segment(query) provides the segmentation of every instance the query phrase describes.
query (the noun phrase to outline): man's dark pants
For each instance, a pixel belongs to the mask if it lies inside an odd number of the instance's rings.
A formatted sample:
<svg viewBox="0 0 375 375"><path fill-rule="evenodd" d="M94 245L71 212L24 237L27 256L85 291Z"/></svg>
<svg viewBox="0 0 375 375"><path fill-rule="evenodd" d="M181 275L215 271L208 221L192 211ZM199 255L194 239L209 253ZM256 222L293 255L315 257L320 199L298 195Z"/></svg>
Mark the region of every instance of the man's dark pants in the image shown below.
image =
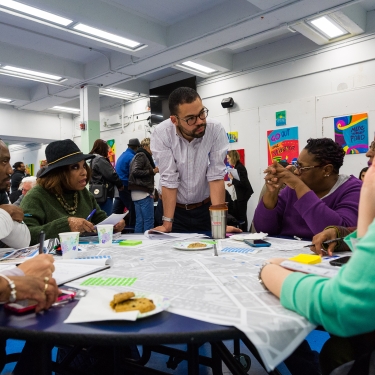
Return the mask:
<svg viewBox="0 0 375 375"><path fill-rule="evenodd" d="M129 226L131 227L135 227L135 207L131 197L131 191L129 191L127 186L124 186L124 190L120 191L119 192L119 199L116 198L113 207L113 213L120 214L124 212L124 207L125 207L129 210L129 214L126 216L129 216L128 221L126 220ZM127 219L127 217L124 218Z"/></svg>

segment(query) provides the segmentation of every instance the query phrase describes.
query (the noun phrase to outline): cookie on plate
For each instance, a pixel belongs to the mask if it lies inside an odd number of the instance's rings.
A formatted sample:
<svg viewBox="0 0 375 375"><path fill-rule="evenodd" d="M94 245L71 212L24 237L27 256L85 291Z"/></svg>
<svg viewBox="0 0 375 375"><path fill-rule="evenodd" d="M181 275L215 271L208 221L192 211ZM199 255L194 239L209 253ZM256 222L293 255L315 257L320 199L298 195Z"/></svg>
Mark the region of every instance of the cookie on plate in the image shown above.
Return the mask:
<svg viewBox="0 0 375 375"><path fill-rule="evenodd" d="M110 303L110 305L113 309L116 305L117 304L130 299L130 298L135 297L135 294L132 292L122 292L124 293L119 293L114 295L113 299Z"/></svg>
<svg viewBox="0 0 375 375"><path fill-rule="evenodd" d="M187 248L195 248L206 247L207 245L203 243L201 243L195 242L197 243L192 243L187 246Z"/></svg>
<svg viewBox="0 0 375 375"><path fill-rule="evenodd" d="M145 313L154 310L156 307L153 302L152 300L145 298L133 298L135 299L130 299L116 304L114 308L115 311L118 312L134 311L137 310L141 312L139 313Z"/></svg>

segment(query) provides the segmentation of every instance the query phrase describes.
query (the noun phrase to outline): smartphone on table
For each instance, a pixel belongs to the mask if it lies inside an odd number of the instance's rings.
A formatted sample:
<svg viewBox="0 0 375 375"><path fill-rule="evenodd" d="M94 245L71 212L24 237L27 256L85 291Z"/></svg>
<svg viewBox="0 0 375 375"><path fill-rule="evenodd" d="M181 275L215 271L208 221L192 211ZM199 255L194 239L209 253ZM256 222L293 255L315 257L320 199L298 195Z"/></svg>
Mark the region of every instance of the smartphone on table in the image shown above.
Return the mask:
<svg viewBox="0 0 375 375"><path fill-rule="evenodd" d="M37 305L36 301L28 299L24 300L22 300L11 303L11 302L4 304L4 308L12 313L19 315L34 312ZM61 292L58 297L56 301L58 304L64 301L68 302L74 300L75 296L76 296L76 292L68 290L61 290Z"/></svg>
<svg viewBox="0 0 375 375"><path fill-rule="evenodd" d="M334 266L338 266L340 267L345 264L350 260L351 256L343 256L330 261L329 263Z"/></svg>
<svg viewBox="0 0 375 375"><path fill-rule="evenodd" d="M250 246L255 247L267 247L271 246L271 243L268 242L263 240L244 240L244 244L245 243Z"/></svg>

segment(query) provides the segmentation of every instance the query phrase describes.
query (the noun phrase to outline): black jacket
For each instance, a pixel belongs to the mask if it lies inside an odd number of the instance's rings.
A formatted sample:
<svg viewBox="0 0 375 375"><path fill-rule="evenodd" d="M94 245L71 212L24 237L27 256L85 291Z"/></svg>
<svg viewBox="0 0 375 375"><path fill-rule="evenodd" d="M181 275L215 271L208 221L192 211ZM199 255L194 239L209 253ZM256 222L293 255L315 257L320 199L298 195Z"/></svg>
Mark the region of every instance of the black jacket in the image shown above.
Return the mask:
<svg viewBox="0 0 375 375"><path fill-rule="evenodd" d="M145 191L153 195L154 189L154 174L153 169L155 165L150 154L145 150L141 148L137 152L130 164L129 175L129 181L128 190L138 190Z"/></svg>
<svg viewBox="0 0 375 375"><path fill-rule="evenodd" d="M114 186L120 189L123 185L118 175L108 159L102 156L95 154L95 158L90 162L90 165L92 170L92 174L90 184L101 183L109 184L108 185L107 198L114 198Z"/></svg>
<svg viewBox="0 0 375 375"><path fill-rule="evenodd" d="M22 180L25 176L25 173L19 170L14 170L14 171L11 177L11 192L13 192L17 190Z"/></svg>
<svg viewBox="0 0 375 375"><path fill-rule="evenodd" d="M242 163L238 161L234 167L238 172L240 180L236 180L235 178L232 179L232 183L234 186L237 198L237 201L248 201L253 193L253 190L248 178L247 171L245 167Z"/></svg>

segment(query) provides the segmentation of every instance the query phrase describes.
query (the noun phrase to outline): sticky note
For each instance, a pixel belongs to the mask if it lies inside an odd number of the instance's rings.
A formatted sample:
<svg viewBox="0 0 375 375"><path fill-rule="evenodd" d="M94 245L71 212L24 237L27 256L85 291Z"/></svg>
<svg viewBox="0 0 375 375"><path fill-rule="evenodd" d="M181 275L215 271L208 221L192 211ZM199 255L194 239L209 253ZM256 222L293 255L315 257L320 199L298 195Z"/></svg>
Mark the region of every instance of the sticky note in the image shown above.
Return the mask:
<svg viewBox="0 0 375 375"><path fill-rule="evenodd" d="M142 242L141 240L122 240L124 241L120 241L119 244L121 246L135 246L143 243Z"/></svg>
<svg viewBox="0 0 375 375"><path fill-rule="evenodd" d="M289 260L305 264L309 264L309 265L321 263L321 257L318 255L302 254L300 254L294 257L290 258L289 259Z"/></svg>

